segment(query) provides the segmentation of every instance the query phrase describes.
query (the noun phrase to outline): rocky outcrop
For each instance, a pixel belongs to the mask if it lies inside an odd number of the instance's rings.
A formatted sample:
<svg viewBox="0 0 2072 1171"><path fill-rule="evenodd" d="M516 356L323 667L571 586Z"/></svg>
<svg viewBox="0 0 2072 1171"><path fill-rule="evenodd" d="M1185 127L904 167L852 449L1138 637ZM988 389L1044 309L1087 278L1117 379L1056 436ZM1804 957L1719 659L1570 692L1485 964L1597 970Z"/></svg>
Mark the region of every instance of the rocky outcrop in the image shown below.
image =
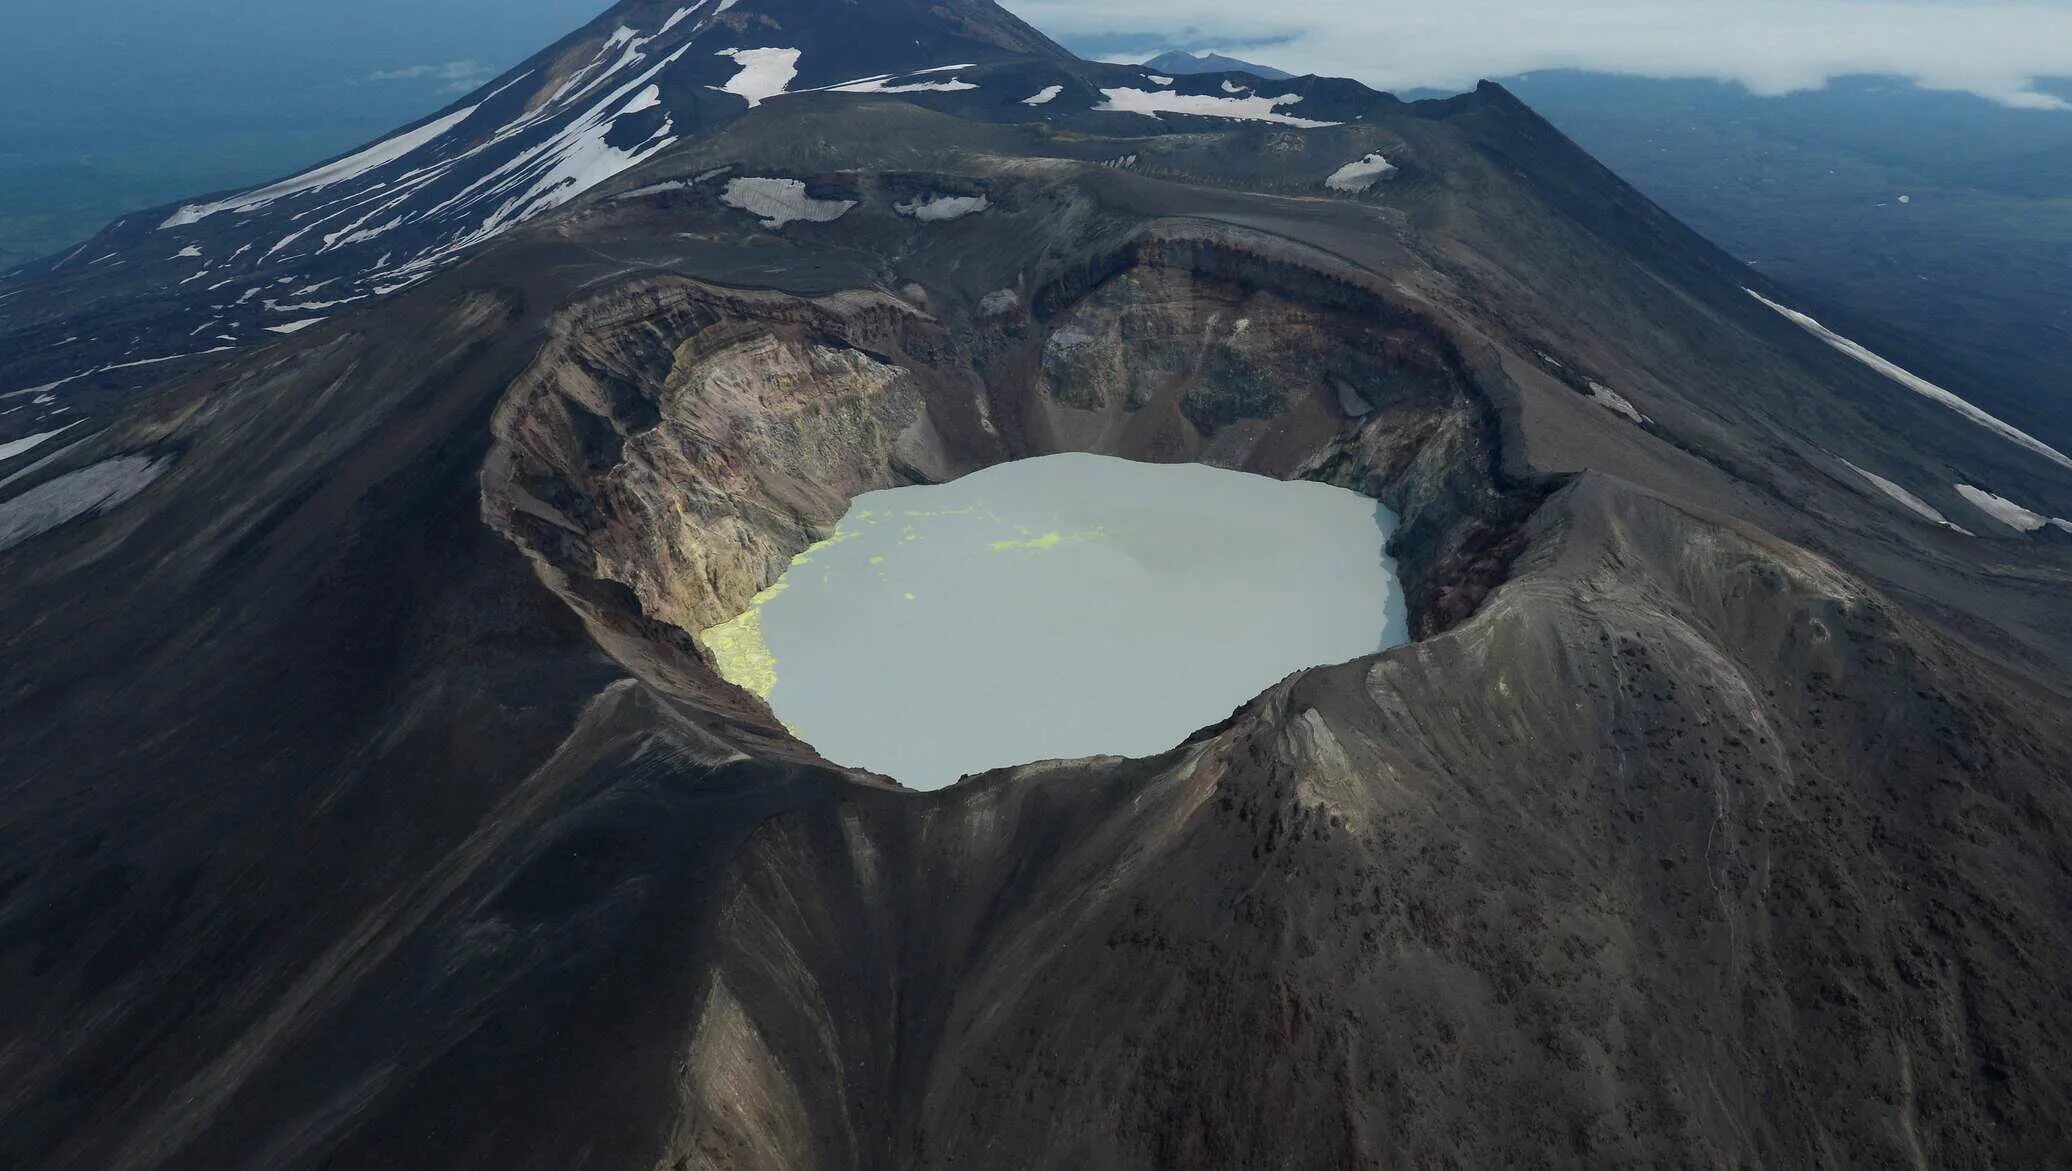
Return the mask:
<svg viewBox="0 0 2072 1171"><path fill-rule="evenodd" d="M692 632L730 617L808 544L831 531L853 495L917 478L944 478L951 470L928 418L924 393L911 369L858 347L890 343L923 325L909 307L890 298L848 297L821 303L775 296L726 295L680 281L622 293L562 316L552 343L507 397L493 426L500 444L485 479L486 502L494 521L560 572L626 585L645 616Z"/></svg>

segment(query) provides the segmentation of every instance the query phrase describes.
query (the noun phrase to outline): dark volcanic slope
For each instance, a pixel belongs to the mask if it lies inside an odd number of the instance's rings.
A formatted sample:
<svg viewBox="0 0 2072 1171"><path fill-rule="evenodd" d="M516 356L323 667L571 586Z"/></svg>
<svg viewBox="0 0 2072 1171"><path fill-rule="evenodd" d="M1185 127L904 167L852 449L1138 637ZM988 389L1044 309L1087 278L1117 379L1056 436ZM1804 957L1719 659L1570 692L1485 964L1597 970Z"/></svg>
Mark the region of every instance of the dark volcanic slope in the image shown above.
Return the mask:
<svg viewBox="0 0 2072 1171"><path fill-rule="evenodd" d="M800 94L678 145L407 288L273 343L206 361L0 488L0 1165L63 1169L2039 1165L2058 1159L2072 1117L2072 545L1990 523L1949 486L1990 485L2055 515L2072 513L2072 474L1814 340L1742 289L1749 278L1493 88L1447 103L1405 106L1375 94L1311 120L1340 126L1093 111L1101 88L1034 52L970 76L976 91ZM1153 759L1035 763L919 795L826 763L720 680L688 632L737 608L865 491L1062 449L1326 479L1388 502L1417 642L1285 681L1213 728ZM991 118L934 104L1059 86L1057 116ZM1980 536L1928 522L1850 464L1920 495ZM1365 192L1326 183L1376 152L1398 168Z"/></svg>

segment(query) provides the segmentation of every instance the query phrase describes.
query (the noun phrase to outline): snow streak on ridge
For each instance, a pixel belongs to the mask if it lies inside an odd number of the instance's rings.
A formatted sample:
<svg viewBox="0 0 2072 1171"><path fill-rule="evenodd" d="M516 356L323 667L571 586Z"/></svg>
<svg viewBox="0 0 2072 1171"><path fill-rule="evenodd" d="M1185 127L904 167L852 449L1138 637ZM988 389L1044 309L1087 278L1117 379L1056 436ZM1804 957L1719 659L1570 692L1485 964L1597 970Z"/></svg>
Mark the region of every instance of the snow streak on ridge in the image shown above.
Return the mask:
<svg viewBox="0 0 2072 1171"><path fill-rule="evenodd" d="M1750 289L1743 289L1752 297L1805 329L1832 347L1883 374L1916 393L1935 401L1987 429L2067 469L2072 469L2072 458L1979 408L1957 395L1910 372L1853 341L1834 333L1812 317L1779 304Z"/></svg>

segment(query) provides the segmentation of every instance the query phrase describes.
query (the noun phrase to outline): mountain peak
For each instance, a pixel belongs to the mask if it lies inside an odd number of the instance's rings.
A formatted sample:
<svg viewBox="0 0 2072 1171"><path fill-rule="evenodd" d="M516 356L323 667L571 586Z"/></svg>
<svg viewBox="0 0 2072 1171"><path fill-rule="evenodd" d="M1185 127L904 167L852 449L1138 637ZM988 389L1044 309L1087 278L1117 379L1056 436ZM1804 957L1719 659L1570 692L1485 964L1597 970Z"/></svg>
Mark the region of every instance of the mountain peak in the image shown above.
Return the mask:
<svg viewBox="0 0 2072 1171"><path fill-rule="evenodd" d="M1289 80L1295 75L1279 69L1212 52L1196 53L1173 49L1145 62L1145 67L1167 74L1184 75L1208 73L1247 73L1264 80Z"/></svg>
<svg viewBox="0 0 2072 1171"><path fill-rule="evenodd" d="M692 136L712 131L780 94L832 90L853 94L957 92L976 87L943 71L1013 63L1068 65L1078 58L989 0L625 0L587 24L444 110L365 146L278 180L124 218L74 253L20 269L20 275L82 282L81 293L103 307L129 296L136 320L109 323L134 330L135 343L177 355L197 349L189 338L240 344L300 328L336 310L412 286L522 223L554 209ZM14 375L48 382L40 366ZM88 274L88 256L111 262Z"/></svg>

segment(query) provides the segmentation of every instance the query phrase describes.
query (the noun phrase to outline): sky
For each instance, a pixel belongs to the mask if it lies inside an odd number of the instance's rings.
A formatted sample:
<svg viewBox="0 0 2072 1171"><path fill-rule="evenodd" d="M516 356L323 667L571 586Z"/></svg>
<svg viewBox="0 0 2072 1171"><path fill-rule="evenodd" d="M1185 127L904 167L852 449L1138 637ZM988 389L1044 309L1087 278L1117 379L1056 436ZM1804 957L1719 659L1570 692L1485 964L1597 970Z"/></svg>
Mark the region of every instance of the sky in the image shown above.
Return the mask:
<svg viewBox="0 0 2072 1171"><path fill-rule="evenodd" d="M1966 91L2012 106L2067 109L2064 99L2036 87L2036 79L2072 77L2072 0L1983 3L1966 0L1286 0L1272 5L1240 0L1005 0L1011 10L1082 53L1132 60L1167 47L1213 49L1300 72L1354 77L1382 89L1462 88L1478 80L1556 68L1739 82L1758 94L1777 95L1818 87L1838 76L1878 74L1908 78L1925 88Z"/></svg>

